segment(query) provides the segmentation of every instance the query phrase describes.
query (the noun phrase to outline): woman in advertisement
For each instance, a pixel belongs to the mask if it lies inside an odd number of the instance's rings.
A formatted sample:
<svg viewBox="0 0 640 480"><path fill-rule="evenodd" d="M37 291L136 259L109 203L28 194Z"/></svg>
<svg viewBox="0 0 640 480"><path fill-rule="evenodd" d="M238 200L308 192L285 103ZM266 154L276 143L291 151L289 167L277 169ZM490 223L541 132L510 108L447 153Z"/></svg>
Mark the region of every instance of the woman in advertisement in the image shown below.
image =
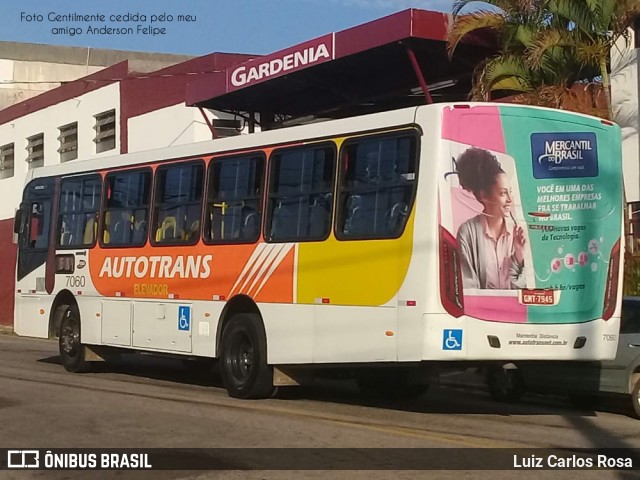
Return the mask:
<svg viewBox="0 0 640 480"><path fill-rule="evenodd" d="M526 241L522 227L517 225L512 209L513 205L512 193L507 175L494 155L486 150L478 148L469 148L461 154L456 162L456 169L461 187L473 194L483 207L482 212L462 224L458 230L457 237L461 251L462 272L464 288L483 289L512 289L525 288L525 276L524 249Z"/></svg>

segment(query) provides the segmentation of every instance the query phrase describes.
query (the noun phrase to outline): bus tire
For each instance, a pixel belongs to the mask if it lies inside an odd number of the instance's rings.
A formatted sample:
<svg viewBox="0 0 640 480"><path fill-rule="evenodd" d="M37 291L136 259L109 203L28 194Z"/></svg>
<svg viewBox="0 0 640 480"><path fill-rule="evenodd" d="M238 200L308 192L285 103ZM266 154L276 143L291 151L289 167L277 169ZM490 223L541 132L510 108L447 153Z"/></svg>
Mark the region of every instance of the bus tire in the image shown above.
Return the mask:
<svg viewBox="0 0 640 480"><path fill-rule="evenodd" d="M266 338L260 317L254 314L239 313L233 316L223 330L221 343L220 364L223 383L229 395L235 398L250 399L266 398L272 396L274 391L272 367L267 364L267 347Z"/></svg>
<svg viewBox="0 0 640 480"><path fill-rule="evenodd" d="M515 402L521 399L525 392L525 386L521 371L517 369L504 368L503 366L490 367L487 373L487 384L490 395L495 400L501 402Z"/></svg>
<svg viewBox="0 0 640 480"><path fill-rule="evenodd" d="M63 314L60 326L59 341L59 351L62 364L65 369L69 372L76 373L87 372L90 368L90 363L85 360L85 346L81 343L80 330L80 317L79 312L76 306L68 306Z"/></svg>
<svg viewBox="0 0 640 480"><path fill-rule="evenodd" d="M640 379L635 384L632 391L631 396L633 411L636 418L640 419Z"/></svg>

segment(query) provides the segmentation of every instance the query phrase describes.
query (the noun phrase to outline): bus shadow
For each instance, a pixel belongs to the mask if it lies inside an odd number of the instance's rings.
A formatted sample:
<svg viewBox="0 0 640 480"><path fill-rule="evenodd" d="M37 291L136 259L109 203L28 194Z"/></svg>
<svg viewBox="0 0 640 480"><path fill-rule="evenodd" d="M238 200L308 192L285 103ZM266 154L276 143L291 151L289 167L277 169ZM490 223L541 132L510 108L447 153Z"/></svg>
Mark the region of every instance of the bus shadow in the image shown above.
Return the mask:
<svg viewBox="0 0 640 480"><path fill-rule="evenodd" d="M171 357L154 356L135 353L126 353L103 362L91 362L90 374L98 375L105 374L123 375L132 379L143 378L178 384L208 387L216 387L223 388L220 376L216 369L211 364L207 367L198 363ZM63 368L59 355L37 360L42 363L55 364Z"/></svg>
<svg viewBox="0 0 640 480"><path fill-rule="evenodd" d="M560 395L526 394L520 402L504 403L494 401L486 390L475 383L467 384L434 383L424 395L412 399L394 397L374 398L362 394L352 379L313 379L304 385L292 387L279 387L271 401L284 402L309 401L359 406L416 413L435 414L489 415L508 416L555 415L578 417L595 417L597 412L605 412L634 417L629 398L622 396L610 396L599 398L592 408L577 407ZM111 374L129 377L133 380L144 378L181 385L187 385L225 389L217 365L209 366L173 357L138 354L125 354L105 362L93 362L90 375ZM42 363L61 365L58 355L37 360Z"/></svg>
<svg viewBox="0 0 640 480"><path fill-rule="evenodd" d="M318 380L302 387L281 388L277 397L283 400L306 400L347 404L417 413L475 415L479 414L505 416L537 416L552 415L587 418L596 417L598 412L603 412L626 416L640 424L634 415L629 396L619 395L602 395L587 407L571 403L566 396L556 394L526 393L521 400L509 403L495 401L484 384L480 384L475 378L467 384L459 381L436 380L425 394L417 398L374 398L368 397L359 391L355 381L344 380L340 381L328 381ZM470 377L463 374L460 378L465 379Z"/></svg>

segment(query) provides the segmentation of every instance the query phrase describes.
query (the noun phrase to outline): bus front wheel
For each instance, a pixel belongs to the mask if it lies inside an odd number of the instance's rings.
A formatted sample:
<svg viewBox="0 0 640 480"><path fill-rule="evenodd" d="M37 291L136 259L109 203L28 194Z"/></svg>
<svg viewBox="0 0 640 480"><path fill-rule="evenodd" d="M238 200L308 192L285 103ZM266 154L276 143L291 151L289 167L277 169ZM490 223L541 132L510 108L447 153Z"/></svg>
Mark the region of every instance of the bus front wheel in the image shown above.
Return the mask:
<svg viewBox="0 0 640 480"><path fill-rule="evenodd" d="M221 344L220 363L223 383L230 397L246 399L266 398L272 395L274 391L272 369L267 363L267 345L263 326L258 315L243 314L233 316L223 330Z"/></svg>
<svg viewBox="0 0 640 480"><path fill-rule="evenodd" d="M81 343L80 330L80 316L77 307L73 306L68 306L63 315L60 328L59 341L59 350L62 364L67 371L74 373L85 372L89 370L89 362L85 361L85 346Z"/></svg>

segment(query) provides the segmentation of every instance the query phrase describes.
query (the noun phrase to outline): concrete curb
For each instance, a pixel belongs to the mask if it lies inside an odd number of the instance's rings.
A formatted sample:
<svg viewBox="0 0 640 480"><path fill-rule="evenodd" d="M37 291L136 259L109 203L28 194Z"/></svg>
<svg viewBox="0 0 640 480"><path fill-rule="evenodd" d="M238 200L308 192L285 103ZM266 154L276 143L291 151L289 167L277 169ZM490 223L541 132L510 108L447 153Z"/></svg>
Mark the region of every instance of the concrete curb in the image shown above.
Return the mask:
<svg viewBox="0 0 640 480"><path fill-rule="evenodd" d="M0 335L13 335L14 333L13 328L12 326L4 325L0 325Z"/></svg>

